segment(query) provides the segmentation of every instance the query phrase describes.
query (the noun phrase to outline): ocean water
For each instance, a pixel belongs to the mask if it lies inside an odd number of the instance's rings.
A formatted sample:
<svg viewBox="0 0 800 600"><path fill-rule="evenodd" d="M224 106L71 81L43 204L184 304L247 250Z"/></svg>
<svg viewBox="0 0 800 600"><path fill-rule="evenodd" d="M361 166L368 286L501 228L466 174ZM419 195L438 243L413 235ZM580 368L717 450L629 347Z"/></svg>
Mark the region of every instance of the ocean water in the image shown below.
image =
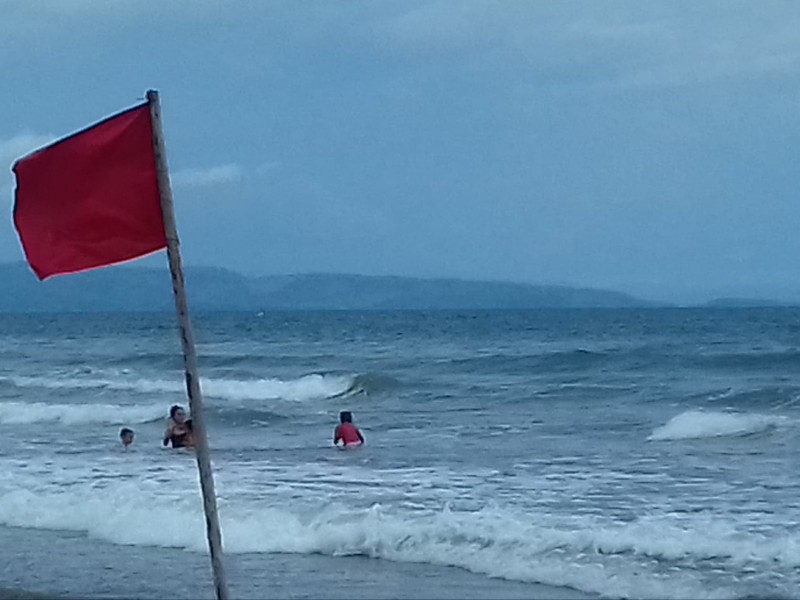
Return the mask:
<svg viewBox="0 0 800 600"><path fill-rule="evenodd" d="M231 588L237 597L437 597L792 598L800 592L800 310L651 309L502 312L352 312L197 315L193 316ZM169 405L184 402L182 364L173 315L0 315L0 584L90 597L212 597L195 461L189 452L159 447ZM368 443L353 452L333 449L330 441L339 410L351 410ZM117 437L121 425L136 429L135 447L123 453Z"/></svg>

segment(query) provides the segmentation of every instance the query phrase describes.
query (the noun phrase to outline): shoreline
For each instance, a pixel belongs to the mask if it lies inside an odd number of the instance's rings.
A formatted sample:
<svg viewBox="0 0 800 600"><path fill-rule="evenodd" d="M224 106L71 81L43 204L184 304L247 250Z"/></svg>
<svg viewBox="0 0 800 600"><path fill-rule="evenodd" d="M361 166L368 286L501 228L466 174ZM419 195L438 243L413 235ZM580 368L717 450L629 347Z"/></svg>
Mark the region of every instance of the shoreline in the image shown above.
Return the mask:
<svg viewBox="0 0 800 600"><path fill-rule="evenodd" d="M4 587L0 586L0 600L58 600L59 596L55 595L48 595L30 592L25 590Z"/></svg>
<svg viewBox="0 0 800 600"><path fill-rule="evenodd" d="M163 598L213 600L214 592L207 555L171 548L116 545L88 537L78 532L28 529L0 526L0 547L14 550L13 554L0 552L0 600L64 600L72 598L91 598L99 600L114 598ZM395 562L358 556L331 556L294 554L229 554L224 558L232 597L242 600L259 600L265 597L331 598L344 600L391 599L420 600L430 598L455 599L583 600L598 597L569 588L491 578L454 567Z"/></svg>

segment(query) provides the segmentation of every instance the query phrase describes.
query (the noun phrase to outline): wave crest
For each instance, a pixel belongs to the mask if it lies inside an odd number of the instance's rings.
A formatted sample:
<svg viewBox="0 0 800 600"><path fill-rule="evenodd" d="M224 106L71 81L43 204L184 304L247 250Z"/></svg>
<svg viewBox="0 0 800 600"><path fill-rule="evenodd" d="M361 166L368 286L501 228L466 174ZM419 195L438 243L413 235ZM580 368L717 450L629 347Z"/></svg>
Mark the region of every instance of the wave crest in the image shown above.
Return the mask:
<svg viewBox="0 0 800 600"><path fill-rule="evenodd" d="M202 391L206 397L237 401L258 400L278 400L305 401L330 398L347 394L353 387L356 379L353 375L311 374L292 380L269 378L245 380L229 379L201 378ZM19 387L36 387L48 389L68 389L72 390L91 389L100 389L135 392L145 394L184 393L185 385L181 377L173 380L124 377L87 378L73 377L11 377L7 379Z"/></svg>
<svg viewBox="0 0 800 600"><path fill-rule="evenodd" d="M165 418L166 410L164 403L157 405L153 404L140 406L126 406L107 404L54 404L38 402L0 402L0 424L60 423L69 425L98 423L113 424L127 424L152 422Z"/></svg>
<svg viewBox="0 0 800 600"><path fill-rule="evenodd" d="M746 413L707 412L696 410L689 410L678 415L669 420L666 424L653 430L648 439L657 441L721 437L726 436L741 436L754 434L769 430L786 423L787 419L783 416Z"/></svg>

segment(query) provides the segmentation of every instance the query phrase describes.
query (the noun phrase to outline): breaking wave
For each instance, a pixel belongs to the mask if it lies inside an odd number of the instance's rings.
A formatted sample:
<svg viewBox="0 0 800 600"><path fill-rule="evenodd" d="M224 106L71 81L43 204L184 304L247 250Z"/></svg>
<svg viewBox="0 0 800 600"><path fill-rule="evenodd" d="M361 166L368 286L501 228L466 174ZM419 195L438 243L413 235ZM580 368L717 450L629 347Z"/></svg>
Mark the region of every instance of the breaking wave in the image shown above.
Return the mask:
<svg viewBox="0 0 800 600"><path fill-rule="evenodd" d="M757 414L713 412L690 410L673 417L664 425L655 429L648 439L657 441L721 437L726 436L743 436L763 432L787 423L787 418L782 416Z"/></svg>
<svg viewBox="0 0 800 600"><path fill-rule="evenodd" d="M727 521L697 517L701 522L683 523L668 515L644 518L631 522L600 521L589 516L576 517L569 523L560 523L547 516L525 517L492 507L476 511L398 512L385 510L379 505L356 510L333 504L306 511L266 505L261 501L223 501L221 510L226 552L322 554L332 556L359 555L396 561L459 567L480 574L513 580L569 587L606 596L643 598L732 597L732 590L711 587L692 571L656 573L645 567L653 558L678 562L703 560L740 565L780 564L788 568L800 568L800 540L790 534L772 535L743 532ZM81 531L93 537L124 545L175 547L204 552L206 544L201 507L193 493L176 497L144 495L140 485L127 481L104 491L68 489L60 493L40 493L19 489L0 495L0 523L11 526ZM640 568L615 560L615 556L637 557Z"/></svg>
<svg viewBox="0 0 800 600"><path fill-rule="evenodd" d="M146 423L165 418L166 411L165 404L137 406L124 406L108 404L54 404L39 402L0 402L0 424L28 424L35 423L90 424L94 423L117 424Z"/></svg>
<svg viewBox="0 0 800 600"><path fill-rule="evenodd" d="M305 401L329 398L346 395L354 390L358 381L358 375L310 374L293 380L282 380L275 378L253 379L249 380L204 378L202 382L202 390L206 397L237 401L256 400L278 400ZM109 377L97 378L72 376L68 377L12 377L6 378L19 387L36 387L50 389L88 390L92 389L126 391L146 394L183 393L186 386L180 377L173 380L124 377Z"/></svg>

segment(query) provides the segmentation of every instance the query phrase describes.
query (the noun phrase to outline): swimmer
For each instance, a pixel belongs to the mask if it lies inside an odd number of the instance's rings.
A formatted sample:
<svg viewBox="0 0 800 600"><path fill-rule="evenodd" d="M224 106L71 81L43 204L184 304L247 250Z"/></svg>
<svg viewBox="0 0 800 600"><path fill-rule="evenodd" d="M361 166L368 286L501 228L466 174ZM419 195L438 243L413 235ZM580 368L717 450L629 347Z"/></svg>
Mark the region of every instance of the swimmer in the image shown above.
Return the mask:
<svg viewBox="0 0 800 600"><path fill-rule="evenodd" d="M121 429L119 434L123 447L127 450L129 446L133 443L134 439L134 431L126 427Z"/></svg>
<svg viewBox="0 0 800 600"><path fill-rule="evenodd" d="M191 431L186 425L186 415L184 409L179 405L175 405L170 408L170 416L167 428L162 442L165 447L170 445L174 448L179 448L187 446L187 442L192 435Z"/></svg>
<svg viewBox="0 0 800 600"><path fill-rule="evenodd" d="M352 422L352 414L348 411L339 412L341 425L337 426L334 432L333 442L336 446L341 439L344 446L356 446L364 444L365 440L359 429L354 426Z"/></svg>

